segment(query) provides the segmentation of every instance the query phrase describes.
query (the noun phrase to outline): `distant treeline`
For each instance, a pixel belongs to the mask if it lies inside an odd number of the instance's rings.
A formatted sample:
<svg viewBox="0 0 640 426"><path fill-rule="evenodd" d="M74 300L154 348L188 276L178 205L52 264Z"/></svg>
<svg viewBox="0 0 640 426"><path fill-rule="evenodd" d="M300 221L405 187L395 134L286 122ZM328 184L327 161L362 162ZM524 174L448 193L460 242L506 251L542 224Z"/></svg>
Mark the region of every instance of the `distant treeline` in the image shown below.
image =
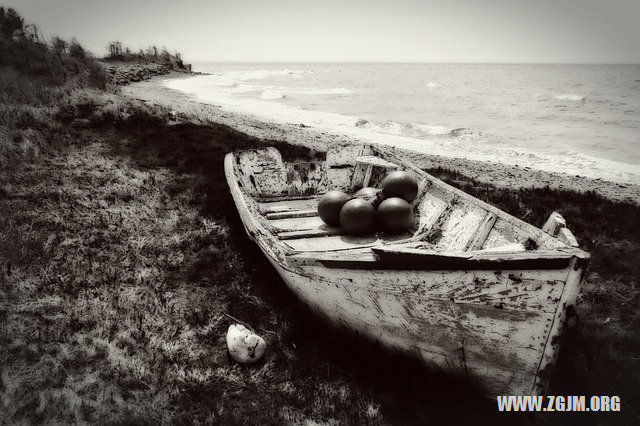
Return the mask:
<svg viewBox="0 0 640 426"><path fill-rule="evenodd" d="M25 24L23 18L13 9L0 7L0 66L9 66L17 71L40 79L49 84L60 85L76 79L80 84L105 89L107 79L105 73L91 53L85 50L75 38L68 41L56 36L46 40L37 26L33 24Z"/></svg>
<svg viewBox="0 0 640 426"><path fill-rule="evenodd" d="M151 62L165 64L170 64L175 68L184 68L180 53L176 52L170 54L166 47L159 48L155 45L152 45L145 49L139 49L138 51L134 51L128 47L123 45L120 41L113 41L107 45L108 55L104 58L107 60L112 60L130 62Z"/></svg>
<svg viewBox="0 0 640 426"><path fill-rule="evenodd" d="M99 60L131 62L149 62L167 65L171 68L181 70L186 69L179 53L171 53L164 47L160 49L156 45L134 52L117 40L107 44L107 55L103 58L97 58L82 47L76 39L66 40L57 36L46 38L35 24L25 24L24 19L13 9L0 7L0 67L10 67L21 73L37 78L47 84L59 85L77 81L79 85L105 89L109 79Z"/></svg>

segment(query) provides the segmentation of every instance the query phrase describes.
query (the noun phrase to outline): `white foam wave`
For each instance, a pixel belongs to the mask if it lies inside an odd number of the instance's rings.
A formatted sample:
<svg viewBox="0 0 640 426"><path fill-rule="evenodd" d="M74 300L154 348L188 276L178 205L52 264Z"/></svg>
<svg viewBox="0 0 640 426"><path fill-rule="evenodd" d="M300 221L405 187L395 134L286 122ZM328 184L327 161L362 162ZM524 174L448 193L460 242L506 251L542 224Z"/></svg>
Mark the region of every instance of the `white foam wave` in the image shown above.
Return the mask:
<svg viewBox="0 0 640 426"><path fill-rule="evenodd" d="M481 132L466 128L457 128L448 132L448 135L454 138L461 140L480 140L483 136Z"/></svg>
<svg viewBox="0 0 640 426"><path fill-rule="evenodd" d="M425 133L429 135L444 135L449 133L450 132L449 128L442 126L437 125L417 124L414 123L413 126Z"/></svg>
<svg viewBox="0 0 640 426"><path fill-rule="evenodd" d="M236 83L230 91L241 93L245 93L258 92L262 89L260 87L253 85L246 84L242 83Z"/></svg>
<svg viewBox="0 0 640 426"><path fill-rule="evenodd" d="M554 97L554 99L562 101L581 102L585 102L586 100L587 99L583 96L574 94L566 94L562 95L559 95Z"/></svg>
<svg viewBox="0 0 640 426"><path fill-rule="evenodd" d="M450 131L449 129L443 126L432 125L417 123L402 123L394 121L388 121L384 123L378 123L363 119L359 119L354 125L359 128L367 129L381 133L388 134L415 137L419 138L424 137L447 135Z"/></svg>
<svg viewBox="0 0 640 426"><path fill-rule="evenodd" d="M263 78L280 75L299 75L306 74L313 71L306 70L302 71L280 70L258 70L250 72L244 71L238 71L228 72L218 75L207 75L192 77L194 87L199 86L202 91L216 91L224 93L249 94L254 93L263 100L275 100L287 97L304 96L315 96L328 95L339 96L351 94L353 91L342 87L332 88L319 88L295 86L280 86L259 84L252 81Z"/></svg>
<svg viewBox="0 0 640 426"><path fill-rule="evenodd" d="M272 90L265 90L261 92L260 98L264 100L275 100L285 98L285 94L281 92Z"/></svg>
<svg viewBox="0 0 640 426"><path fill-rule="evenodd" d="M324 88L326 89L320 88L314 89L308 88L310 89L297 89L287 90L288 93L300 95L347 95L353 93L353 91L345 88Z"/></svg>
<svg viewBox="0 0 640 426"><path fill-rule="evenodd" d="M269 70L261 69L259 70L231 71L224 72L219 76L237 81L257 80L264 79L271 77L286 76L290 76L295 78L314 73L313 70L291 69Z"/></svg>

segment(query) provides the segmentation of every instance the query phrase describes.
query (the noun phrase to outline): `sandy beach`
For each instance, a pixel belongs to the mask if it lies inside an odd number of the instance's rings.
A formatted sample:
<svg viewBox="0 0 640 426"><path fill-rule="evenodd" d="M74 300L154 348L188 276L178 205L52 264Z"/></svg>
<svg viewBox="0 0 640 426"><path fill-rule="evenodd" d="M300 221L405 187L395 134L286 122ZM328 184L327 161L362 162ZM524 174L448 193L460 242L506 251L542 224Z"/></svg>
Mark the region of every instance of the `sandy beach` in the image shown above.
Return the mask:
<svg viewBox="0 0 640 426"><path fill-rule="evenodd" d="M252 136L265 140L279 140L308 147L323 152L327 145L335 141L359 143L370 142L337 134L294 123L283 124L266 121L251 115L227 110L220 106L201 102L191 96L169 88L164 85L165 80L190 77L183 74L173 73L122 87L122 93L145 102L170 108L177 111L182 120L204 123L220 123ZM527 167L513 166L492 162L484 162L462 158L452 158L435 155L430 155L399 149L404 155L423 168L442 168L454 170L472 179L500 187L510 188L549 187L553 189L572 190L580 192L593 191L601 195L614 200L640 203L640 186L629 184L621 184L600 179L593 179L581 176L547 172Z"/></svg>

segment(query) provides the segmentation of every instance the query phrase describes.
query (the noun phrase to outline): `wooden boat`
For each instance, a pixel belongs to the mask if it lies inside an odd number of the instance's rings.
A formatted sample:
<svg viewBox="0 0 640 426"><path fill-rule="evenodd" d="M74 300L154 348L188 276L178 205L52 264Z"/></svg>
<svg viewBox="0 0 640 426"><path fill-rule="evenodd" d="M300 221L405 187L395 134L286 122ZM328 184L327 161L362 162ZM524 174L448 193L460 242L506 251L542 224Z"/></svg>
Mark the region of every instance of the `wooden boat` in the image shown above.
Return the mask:
<svg viewBox="0 0 640 426"><path fill-rule="evenodd" d="M325 162L284 162L275 147L229 153L225 159L225 171L230 190L246 230L290 288L311 308L334 323L367 336L383 344L420 357L431 367L479 380L492 395L544 395L557 352L568 309L575 301L590 255L578 248L576 240L560 215L553 213L542 230L530 225L441 181L399 158L392 148L364 145L337 145L329 148ZM405 170L414 174L420 182L418 197L413 203L416 219L412 229L403 235L350 236L323 224L316 212L319 197L331 188L351 193L364 186L378 186L390 170Z"/></svg>

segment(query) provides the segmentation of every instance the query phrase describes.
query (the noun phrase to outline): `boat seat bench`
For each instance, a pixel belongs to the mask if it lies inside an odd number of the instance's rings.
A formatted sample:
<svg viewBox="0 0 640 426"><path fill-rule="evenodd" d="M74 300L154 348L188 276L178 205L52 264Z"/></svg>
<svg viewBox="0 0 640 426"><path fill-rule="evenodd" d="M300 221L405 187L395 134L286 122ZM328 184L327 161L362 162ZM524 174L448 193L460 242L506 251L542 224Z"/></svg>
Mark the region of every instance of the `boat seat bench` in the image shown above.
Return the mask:
<svg viewBox="0 0 640 426"><path fill-rule="evenodd" d="M266 213L266 218L270 220L274 220L292 218L296 218L313 217L318 216L317 209L312 209L310 210L295 210Z"/></svg>
<svg viewBox="0 0 640 426"><path fill-rule="evenodd" d="M278 198L272 199L265 199L257 200L260 210L263 214L280 213L286 212L305 211L313 210L317 209L317 205L321 195L314 196L296 199L282 199Z"/></svg>
<svg viewBox="0 0 640 426"><path fill-rule="evenodd" d="M518 253L490 253L474 252L458 253L438 252L430 250L406 248L400 246L386 246L370 247L370 253L360 253L356 256L350 258L342 254L325 253L321 255L300 254L287 256L291 262L298 265L319 263L328 268L379 270L482 270L563 269L568 267L573 257L572 253L540 251L533 251Z"/></svg>

